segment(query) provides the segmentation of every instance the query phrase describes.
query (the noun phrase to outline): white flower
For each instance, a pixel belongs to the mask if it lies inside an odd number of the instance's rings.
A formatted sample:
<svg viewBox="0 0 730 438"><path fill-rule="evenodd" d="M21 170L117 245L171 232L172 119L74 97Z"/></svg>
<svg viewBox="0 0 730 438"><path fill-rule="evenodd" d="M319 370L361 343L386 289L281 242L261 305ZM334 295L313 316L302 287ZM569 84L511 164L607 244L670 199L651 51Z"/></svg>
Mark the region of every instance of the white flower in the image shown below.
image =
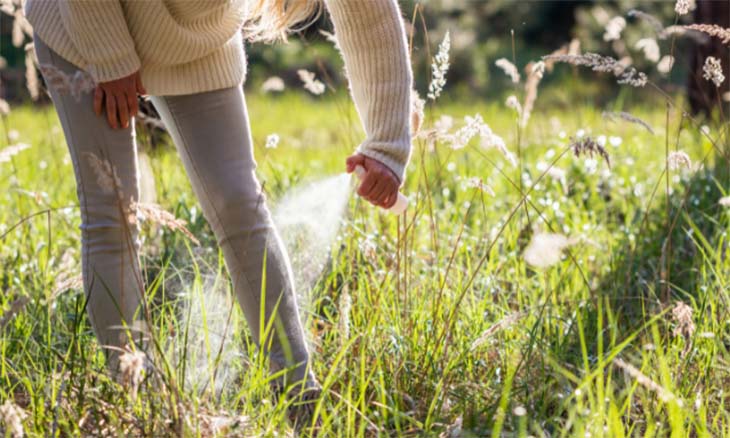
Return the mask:
<svg viewBox="0 0 730 438"><path fill-rule="evenodd" d="M519 83L521 78L520 74L516 66L511 62L505 58L500 58L502 59L497 60L495 65L504 71L504 73L510 77L513 83Z"/></svg>
<svg viewBox="0 0 730 438"><path fill-rule="evenodd" d="M270 149L278 148L277 147L280 141L280 137L279 135L274 133L267 136L265 147L265 148Z"/></svg>
<svg viewBox="0 0 730 438"><path fill-rule="evenodd" d="M537 268L545 268L554 265L560 261L563 250L575 242L561 234L547 233L536 233L532 238L528 246L523 253L523 257L528 264Z"/></svg>
<svg viewBox="0 0 730 438"><path fill-rule="evenodd" d="M652 38L643 38L638 41L635 46L638 50L642 50L646 59L650 61L655 63L659 62L660 58L660 49L658 44L656 40Z"/></svg>
<svg viewBox="0 0 730 438"><path fill-rule="evenodd" d="M623 141L621 137L616 136L612 136L609 138L609 142L613 147L617 147L621 145Z"/></svg>
<svg viewBox="0 0 730 438"><path fill-rule="evenodd" d="M262 83L261 88L263 92L281 92L285 90L285 84L282 78L277 76L272 76Z"/></svg>
<svg viewBox="0 0 730 438"><path fill-rule="evenodd" d="M439 119L434 123L434 128L440 133L445 134L453 127L454 121L453 117L446 115L441 115Z"/></svg>
<svg viewBox="0 0 730 438"><path fill-rule="evenodd" d="M672 69L675 61L673 56L665 55L659 62L657 65L657 69L660 73L664 74L668 74Z"/></svg>
<svg viewBox="0 0 730 438"><path fill-rule="evenodd" d="M325 85L320 81L316 79L315 73L302 69L301 69L296 72L302 81L305 89L309 91L315 95L322 95L325 91Z"/></svg>
<svg viewBox="0 0 730 438"><path fill-rule="evenodd" d="M696 0L677 0L675 7L675 11L680 15L685 15L697 8L696 7Z"/></svg>
<svg viewBox="0 0 730 438"><path fill-rule="evenodd" d="M669 154L668 159L668 166L670 170L677 170L681 168L691 168L692 163L690 158L685 152L679 151L674 151Z"/></svg>
<svg viewBox="0 0 730 438"><path fill-rule="evenodd" d="M30 145L26 143L17 143L9 146L4 149L0 150L0 163L9 162L11 158L19 153L24 150L30 148Z"/></svg>
<svg viewBox="0 0 730 438"><path fill-rule="evenodd" d="M730 207L730 196L725 196L718 201L718 204L724 207Z"/></svg>
<svg viewBox="0 0 730 438"><path fill-rule="evenodd" d="M520 118L522 115L522 106L516 96L512 95L507 98L507 99L505 103L507 107L512 109L515 110Z"/></svg>
<svg viewBox="0 0 730 438"><path fill-rule="evenodd" d="M612 41L619 40L621 36L621 32L626 28L627 23L625 19L621 16L617 16L610 20L605 29L605 32L603 38L606 41Z"/></svg>
<svg viewBox="0 0 730 438"><path fill-rule="evenodd" d="M714 83L716 87L720 87L725 80L725 78L720 60L711 56L706 58L703 70L705 79Z"/></svg>
<svg viewBox="0 0 730 438"><path fill-rule="evenodd" d="M5 435L14 438L22 438L24 435L24 431L22 422L27 416L24 410L8 399L0 408L0 419L5 427Z"/></svg>
<svg viewBox="0 0 730 438"><path fill-rule="evenodd" d="M446 75L450 66L449 60L450 42L450 33L447 31L436 55L432 63L432 79L429 88L428 98L434 100L439 97L446 83Z"/></svg>

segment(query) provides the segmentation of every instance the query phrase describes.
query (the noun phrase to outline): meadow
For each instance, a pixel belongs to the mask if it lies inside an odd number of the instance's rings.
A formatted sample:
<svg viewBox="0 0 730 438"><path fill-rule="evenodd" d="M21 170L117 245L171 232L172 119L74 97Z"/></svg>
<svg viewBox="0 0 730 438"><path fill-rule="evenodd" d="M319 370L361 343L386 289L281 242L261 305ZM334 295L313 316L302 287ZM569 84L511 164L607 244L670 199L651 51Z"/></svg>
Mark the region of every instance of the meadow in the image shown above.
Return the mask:
<svg viewBox="0 0 730 438"><path fill-rule="evenodd" d="M725 388L728 377L728 235L730 209L722 205L729 184L721 131L710 125L698 130L682 112L654 105L634 110L652 129L602 114L602 110L581 99L570 109L538 107L526 128L520 127L517 115L500 101L466 103L448 100L426 107L422 130L457 131L479 114L505 142L506 151L483 146L477 137L458 149L431 133L416 140L404 190L412 202L402 218L379 211L352 194L315 277L300 280L301 303L325 396L317 406L325 422L321 436L730 436ZM143 223L143 263L158 342L165 354L126 386L106 376L103 357L86 318L79 276L79 215L72 169L59 123L51 107L22 106L2 118L6 141L30 145L1 163L0 257L1 275L0 396L15 403L2 406L7 435L16 420L28 435L287 436L284 401L274 402L268 389L266 365L252 344L238 307L232 305L225 269L210 230L198 208L176 153L163 135L154 147L143 129L137 134L147 165L146 196L183 221L200 244L160 224ZM274 209L292 188L341 173L344 159L361 134L347 95L341 92L317 99L296 90L272 97L255 90L248 95L259 174ZM570 143L589 138L604 146L608 157L575 155ZM220 348L220 320L233 327L224 347ZM292 257L312 255L293 238ZM667 159L675 149L684 152L692 163ZM302 221L304 235L321 221ZM273 132L280 136L275 148L267 139ZM181 338L193 348L178 347Z"/></svg>

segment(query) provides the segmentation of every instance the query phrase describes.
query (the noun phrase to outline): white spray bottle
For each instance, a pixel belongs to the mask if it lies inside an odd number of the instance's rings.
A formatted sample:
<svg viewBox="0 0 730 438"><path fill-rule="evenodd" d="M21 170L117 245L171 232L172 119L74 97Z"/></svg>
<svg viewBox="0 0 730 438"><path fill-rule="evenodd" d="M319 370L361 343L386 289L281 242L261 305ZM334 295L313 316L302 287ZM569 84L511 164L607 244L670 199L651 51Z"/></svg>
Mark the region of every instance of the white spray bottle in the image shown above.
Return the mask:
<svg viewBox="0 0 730 438"><path fill-rule="evenodd" d="M387 210L388 211L396 215L400 215L405 212L408 205L408 199L402 193L398 192L398 196L396 201L394 205ZM365 168L360 165L357 165L354 170L354 172L358 178L362 181L366 174Z"/></svg>

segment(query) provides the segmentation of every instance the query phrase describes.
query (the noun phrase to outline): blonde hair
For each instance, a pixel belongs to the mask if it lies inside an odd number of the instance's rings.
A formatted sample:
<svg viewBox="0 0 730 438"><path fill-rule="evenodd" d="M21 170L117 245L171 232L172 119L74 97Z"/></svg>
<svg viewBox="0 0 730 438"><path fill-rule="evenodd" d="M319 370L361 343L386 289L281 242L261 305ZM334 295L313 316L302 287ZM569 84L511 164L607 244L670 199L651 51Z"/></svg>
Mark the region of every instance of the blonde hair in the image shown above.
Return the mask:
<svg viewBox="0 0 730 438"><path fill-rule="evenodd" d="M247 37L252 40L265 41L286 40L287 33L301 31L319 18L322 10L321 0L248 0L252 6L248 14L248 21L244 29Z"/></svg>

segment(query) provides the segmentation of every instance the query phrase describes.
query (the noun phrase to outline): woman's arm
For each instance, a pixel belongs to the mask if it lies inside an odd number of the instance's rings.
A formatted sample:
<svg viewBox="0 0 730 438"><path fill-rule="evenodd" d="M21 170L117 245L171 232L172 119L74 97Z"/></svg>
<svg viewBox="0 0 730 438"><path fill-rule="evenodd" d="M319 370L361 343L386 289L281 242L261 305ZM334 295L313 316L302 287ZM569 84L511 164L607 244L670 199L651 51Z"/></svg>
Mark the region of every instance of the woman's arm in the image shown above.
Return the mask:
<svg viewBox="0 0 730 438"><path fill-rule="evenodd" d="M410 120L410 95L412 87L412 76L404 26L396 0L325 0L335 27L336 35L345 63L354 102L366 133L366 139L358 148L358 153L384 164L402 182L411 151Z"/></svg>
<svg viewBox="0 0 730 438"><path fill-rule="evenodd" d="M140 61L135 49L134 42L129 32L120 2L116 0L50 0L58 2L63 24L74 45L87 62L85 68L92 76L97 83L107 82L126 77L140 70Z"/></svg>

